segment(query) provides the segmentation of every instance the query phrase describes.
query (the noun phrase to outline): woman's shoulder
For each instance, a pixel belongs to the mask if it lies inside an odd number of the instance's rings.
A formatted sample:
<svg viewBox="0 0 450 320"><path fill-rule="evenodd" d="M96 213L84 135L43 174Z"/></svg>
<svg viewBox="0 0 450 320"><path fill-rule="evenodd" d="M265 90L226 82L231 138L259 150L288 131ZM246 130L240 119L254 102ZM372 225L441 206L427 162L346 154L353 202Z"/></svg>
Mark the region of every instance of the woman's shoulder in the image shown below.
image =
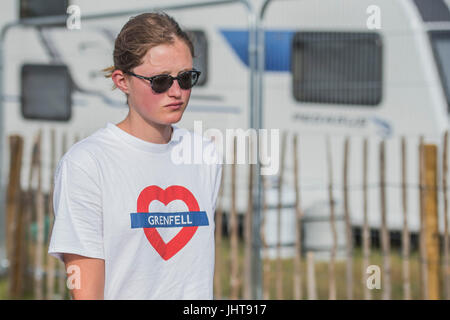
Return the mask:
<svg viewBox="0 0 450 320"><path fill-rule="evenodd" d="M63 156L61 160L65 160L70 161L74 163L83 165L95 162L98 154L104 152L104 146L109 143L110 143L105 128L101 128L96 131L90 135L78 141L71 146Z"/></svg>

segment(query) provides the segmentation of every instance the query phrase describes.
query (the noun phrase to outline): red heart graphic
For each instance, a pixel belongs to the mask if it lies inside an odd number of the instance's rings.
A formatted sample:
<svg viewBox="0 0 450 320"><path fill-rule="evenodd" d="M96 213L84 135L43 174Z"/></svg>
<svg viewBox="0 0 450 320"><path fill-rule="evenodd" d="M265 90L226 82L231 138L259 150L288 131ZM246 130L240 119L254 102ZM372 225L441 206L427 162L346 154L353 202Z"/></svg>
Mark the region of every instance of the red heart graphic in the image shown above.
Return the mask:
<svg viewBox="0 0 450 320"><path fill-rule="evenodd" d="M182 200L187 206L189 211L200 211L197 201L191 192L187 188L177 185L168 186L165 190L155 185L151 185L143 189L139 195L137 202L137 213L143 213L148 212L149 205L154 200L159 200L165 205L174 200ZM144 228L144 232L149 242L164 260L168 260L178 252L188 243L195 233L198 227L197 225L192 227L184 227L167 243L164 242L156 228Z"/></svg>

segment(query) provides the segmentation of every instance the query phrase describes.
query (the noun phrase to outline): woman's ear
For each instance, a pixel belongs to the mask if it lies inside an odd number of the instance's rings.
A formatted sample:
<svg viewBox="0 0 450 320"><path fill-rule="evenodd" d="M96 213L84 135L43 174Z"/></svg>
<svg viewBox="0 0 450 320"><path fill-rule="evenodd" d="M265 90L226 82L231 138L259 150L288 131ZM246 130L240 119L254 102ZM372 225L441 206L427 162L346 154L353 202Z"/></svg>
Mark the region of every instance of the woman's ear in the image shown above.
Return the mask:
<svg viewBox="0 0 450 320"><path fill-rule="evenodd" d="M123 92L127 94L129 93L129 81L128 79L123 72L124 71L118 70L114 70L111 76L112 80L117 88L118 88Z"/></svg>

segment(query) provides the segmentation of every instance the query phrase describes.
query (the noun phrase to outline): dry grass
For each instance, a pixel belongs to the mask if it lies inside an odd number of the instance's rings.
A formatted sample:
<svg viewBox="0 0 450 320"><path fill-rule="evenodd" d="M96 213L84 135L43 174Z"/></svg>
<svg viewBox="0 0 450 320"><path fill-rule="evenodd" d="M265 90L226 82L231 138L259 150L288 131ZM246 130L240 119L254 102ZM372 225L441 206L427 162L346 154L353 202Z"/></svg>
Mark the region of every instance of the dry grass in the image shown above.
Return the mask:
<svg viewBox="0 0 450 320"><path fill-rule="evenodd" d="M403 299L402 266L402 259L399 250L392 250L391 255L391 275L392 299ZM356 248L354 252L353 267L354 276L353 299L364 299L364 287L365 283L362 282L362 249ZM315 269L316 273L316 283L318 299L328 299L328 262L324 261L316 261ZM421 299L420 276L418 252L414 252L411 256L410 261L411 289L412 299ZM222 256L222 271L221 278L223 291L222 296L228 298L230 289L229 273L230 267L230 258L228 241L224 239L224 245L221 252ZM283 299L293 299L293 259L282 259L283 271ZM340 260L335 263L337 299L346 299L346 265L345 260ZM276 260L270 260L271 271L270 292L270 299L276 299L275 280ZM381 251L373 249L370 258L370 264L379 266L382 271L383 264ZM306 258L302 257L302 284L303 298L306 299L307 288L306 269ZM372 299L381 299L382 295L382 289L372 289ZM243 243L240 241L240 270L243 270ZM443 295L443 288L441 288L441 298Z"/></svg>
<svg viewBox="0 0 450 320"><path fill-rule="evenodd" d="M391 275L392 285L392 299L403 299L402 278L402 260L399 251L393 250L391 254L391 261L392 271ZM223 292L223 297L228 297L230 290L230 254L229 241L225 238L223 242L224 244L220 252L222 259L222 272L221 277ZM316 274L316 282L318 294L318 299L328 299L328 263L325 261L317 261L315 266ZM363 299L363 293L364 287L362 281L362 253L360 249L355 249L353 271L354 269L354 299ZM285 259L282 261L283 269L283 283L284 299L293 299L293 259ZM412 254L410 261L412 299L421 299L420 288L420 279L418 254L416 252ZM336 263L336 277L337 299L346 299L346 294L345 261L341 260ZM270 288L270 299L275 299L276 295L275 290L275 281L276 260L271 260L270 263L272 272L272 276ZM378 265L382 269L382 259L381 252L373 249L370 259L370 264ZM7 279L0 279L0 300L9 298L7 295L8 285ZM302 258L302 273L303 297L306 298L306 259ZM243 243L239 241L240 270L243 270L243 258L244 250ZM382 293L382 289L375 289L371 291L373 299L381 299ZM32 290L29 290L23 299L33 299Z"/></svg>

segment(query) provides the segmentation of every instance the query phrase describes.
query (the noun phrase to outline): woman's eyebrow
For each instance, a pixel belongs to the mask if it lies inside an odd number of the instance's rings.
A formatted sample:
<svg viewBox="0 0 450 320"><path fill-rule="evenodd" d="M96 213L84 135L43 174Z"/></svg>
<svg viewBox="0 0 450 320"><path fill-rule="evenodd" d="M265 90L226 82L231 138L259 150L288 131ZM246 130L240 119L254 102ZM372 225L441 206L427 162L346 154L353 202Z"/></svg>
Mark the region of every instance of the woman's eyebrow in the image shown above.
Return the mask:
<svg viewBox="0 0 450 320"><path fill-rule="evenodd" d="M188 71L194 69L191 67L187 68L185 68L179 71L177 74L179 74L183 72ZM167 70L163 71L159 73L156 74L171 74L171 72Z"/></svg>

